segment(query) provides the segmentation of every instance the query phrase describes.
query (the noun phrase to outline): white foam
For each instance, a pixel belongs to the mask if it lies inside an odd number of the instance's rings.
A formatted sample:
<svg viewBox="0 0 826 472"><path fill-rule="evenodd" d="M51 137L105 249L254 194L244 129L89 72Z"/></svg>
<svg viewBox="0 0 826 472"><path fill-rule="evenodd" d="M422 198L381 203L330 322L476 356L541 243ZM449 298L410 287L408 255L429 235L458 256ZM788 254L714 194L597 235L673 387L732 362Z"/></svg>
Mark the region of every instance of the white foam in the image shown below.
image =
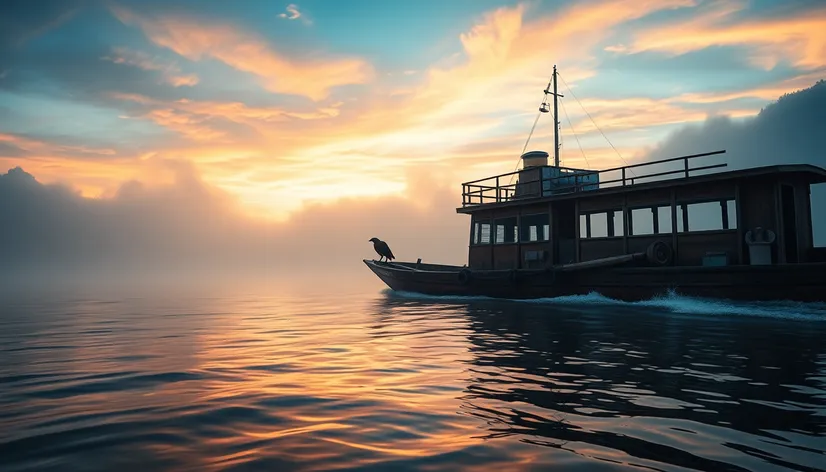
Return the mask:
<svg viewBox="0 0 826 472"><path fill-rule="evenodd" d="M646 300L633 302L627 302L613 299L594 292L584 295L574 295L551 298L528 299L524 300L495 298L484 296L444 296L428 295L410 292L393 291L386 288L383 293L396 297L447 302L490 301L501 301L545 305L576 305L593 306L597 305L657 308L673 313L719 316L753 316L810 321L826 321L826 303L809 303L789 301L771 302L754 302L699 298L679 295L673 292Z"/></svg>

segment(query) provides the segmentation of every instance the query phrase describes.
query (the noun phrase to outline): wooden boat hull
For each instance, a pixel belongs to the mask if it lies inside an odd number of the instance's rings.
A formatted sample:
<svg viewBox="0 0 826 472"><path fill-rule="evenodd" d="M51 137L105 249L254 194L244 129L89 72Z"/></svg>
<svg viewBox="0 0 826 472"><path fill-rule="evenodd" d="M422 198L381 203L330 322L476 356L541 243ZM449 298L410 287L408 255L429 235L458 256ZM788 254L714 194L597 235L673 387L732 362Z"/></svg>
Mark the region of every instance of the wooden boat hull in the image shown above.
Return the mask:
<svg viewBox="0 0 826 472"><path fill-rule="evenodd" d="M415 263L392 263L364 260L365 264L392 290L444 296L483 296L512 299L550 298L571 295L582 295L595 292L610 298L628 301L645 300L672 292L687 296L755 301L781 301L826 302L826 263L791 264L758 266L684 267L665 266L661 267L636 266L632 263L618 266L598 266L569 270L562 266L546 270L522 270L468 271L463 266L419 265Z"/></svg>

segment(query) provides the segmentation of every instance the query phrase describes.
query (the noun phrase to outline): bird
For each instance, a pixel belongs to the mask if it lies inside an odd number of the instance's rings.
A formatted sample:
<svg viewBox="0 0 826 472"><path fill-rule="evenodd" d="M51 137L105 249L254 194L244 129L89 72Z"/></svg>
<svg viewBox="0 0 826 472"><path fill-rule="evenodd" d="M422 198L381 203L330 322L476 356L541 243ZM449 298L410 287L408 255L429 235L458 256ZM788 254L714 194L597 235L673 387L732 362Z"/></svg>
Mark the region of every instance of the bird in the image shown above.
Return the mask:
<svg viewBox="0 0 826 472"><path fill-rule="evenodd" d="M375 250L380 256L379 263L383 257L388 260L396 259L386 242L382 241L376 237L372 237L368 242L372 242Z"/></svg>

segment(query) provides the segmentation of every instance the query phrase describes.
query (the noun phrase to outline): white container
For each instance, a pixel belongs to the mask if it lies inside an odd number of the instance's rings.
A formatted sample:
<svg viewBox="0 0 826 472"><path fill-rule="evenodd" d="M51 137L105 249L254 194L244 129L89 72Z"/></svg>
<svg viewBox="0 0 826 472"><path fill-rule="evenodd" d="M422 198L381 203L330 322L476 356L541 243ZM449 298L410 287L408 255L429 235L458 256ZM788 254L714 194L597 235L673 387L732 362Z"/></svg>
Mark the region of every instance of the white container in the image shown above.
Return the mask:
<svg viewBox="0 0 826 472"><path fill-rule="evenodd" d="M749 248L749 257L751 265L772 265L772 258L771 249L776 237L774 232L770 230L765 230L761 227L757 227L752 231L748 231L745 236L745 240Z"/></svg>

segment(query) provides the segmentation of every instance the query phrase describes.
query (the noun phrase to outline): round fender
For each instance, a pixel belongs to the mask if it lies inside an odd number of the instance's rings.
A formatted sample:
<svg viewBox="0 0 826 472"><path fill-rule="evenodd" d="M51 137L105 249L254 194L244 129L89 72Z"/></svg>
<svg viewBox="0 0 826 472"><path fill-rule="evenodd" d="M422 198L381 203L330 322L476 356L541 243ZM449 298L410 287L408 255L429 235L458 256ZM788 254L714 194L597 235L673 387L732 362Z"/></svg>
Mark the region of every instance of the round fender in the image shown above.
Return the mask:
<svg viewBox="0 0 826 472"><path fill-rule="evenodd" d="M667 244L662 241L657 241L648 246L646 253L646 257L648 262L653 265L663 266L671 264L673 254L671 249Z"/></svg>
<svg viewBox="0 0 826 472"><path fill-rule="evenodd" d="M458 274L458 279L460 283L464 285L468 283L471 279L472 278L471 271L466 268L461 270Z"/></svg>

